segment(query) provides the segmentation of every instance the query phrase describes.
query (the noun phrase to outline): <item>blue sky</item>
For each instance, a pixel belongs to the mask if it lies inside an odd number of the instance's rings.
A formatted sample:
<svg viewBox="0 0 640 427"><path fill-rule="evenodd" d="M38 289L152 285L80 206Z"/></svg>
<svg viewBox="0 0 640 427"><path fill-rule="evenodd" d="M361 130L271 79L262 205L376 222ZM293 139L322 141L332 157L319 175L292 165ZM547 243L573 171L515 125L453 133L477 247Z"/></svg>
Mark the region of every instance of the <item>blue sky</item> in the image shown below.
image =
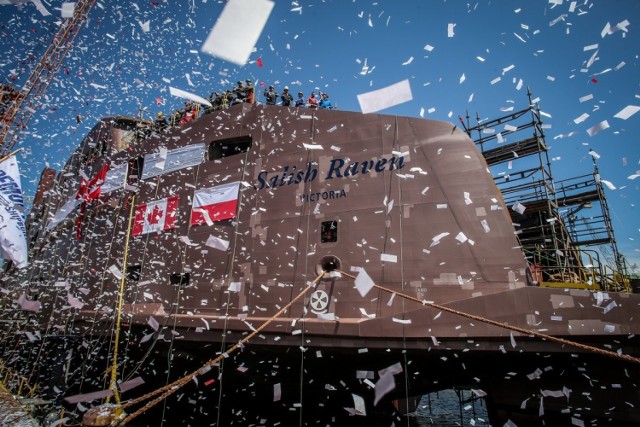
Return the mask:
<svg viewBox="0 0 640 427"><path fill-rule="evenodd" d="M243 68L200 52L201 46L225 4L221 0L157 1L97 2L49 92L43 106L33 118L28 133L19 144L26 149L20 157L25 194L33 195L41 169L46 165L59 169L84 135L101 116L136 113L141 106L149 119L158 111L171 112L184 102L168 94L169 85L207 97L211 91L229 88L238 80L247 78L309 94L312 90L328 92L341 110L360 111L357 95L409 78L414 100L383 111L392 114L457 122L458 114L495 118L509 107L526 108L526 87L530 87L545 115L554 177L559 180L592 172L590 147L602 156L598 162L602 177L617 186L615 190L606 190L619 247L631 262L640 262L639 180L627 179L640 169L640 112L625 121L613 116L628 105L640 105L640 29L640 2L633 0L560 0L400 1L320 0L278 1L248 63ZM0 6L0 79L21 84L57 28L62 2L41 0L51 16L43 16L32 3ZM606 119L611 127L590 138L586 130ZM607 22L613 27L627 19L623 29L601 37ZM77 113L86 117L80 127L74 122ZM455 24L453 37L448 37L448 24ZM573 121L585 113L590 116L580 123ZM156 98L165 99L165 106L156 107ZM150 30L144 33L141 23L148 21ZM587 94L594 98L580 103ZM366 60L368 72L361 74ZM597 43L597 49L584 50Z"/></svg>

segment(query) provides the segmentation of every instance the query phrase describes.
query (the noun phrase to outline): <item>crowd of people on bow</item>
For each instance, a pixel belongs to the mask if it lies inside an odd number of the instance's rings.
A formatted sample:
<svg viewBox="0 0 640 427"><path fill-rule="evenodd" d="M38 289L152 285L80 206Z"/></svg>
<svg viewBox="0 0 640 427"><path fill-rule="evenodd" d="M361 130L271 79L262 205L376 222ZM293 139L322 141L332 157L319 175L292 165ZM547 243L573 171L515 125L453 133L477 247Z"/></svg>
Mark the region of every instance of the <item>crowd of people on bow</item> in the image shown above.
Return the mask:
<svg viewBox="0 0 640 427"><path fill-rule="evenodd" d="M274 86L270 85L268 89L264 91L265 103L267 105L277 105L279 98L281 102L278 105L287 106L302 107L306 108L333 109L335 108L332 101L329 98L329 94L320 92L320 96L316 98L316 93L312 92L310 96L305 99L303 92L300 91L295 99L289 90L288 86L284 86L282 94L278 94L275 90Z"/></svg>
<svg viewBox="0 0 640 427"><path fill-rule="evenodd" d="M202 108L200 104L186 100L184 108L175 110L168 119L163 113L158 113L154 125L155 130L162 130L169 126L176 126L186 124L197 118L200 114L202 109L203 114L224 109L237 104L244 103L256 104L256 89L250 79L244 81L238 81L236 87L220 92L212 91L209 97L210 107ZM265 105L279 105L291 107L318 109L331 109L335 108L327 93L319 92L319 96L314 92L306 99L302 91L298 92L297 99L293 96L286 85L281 93L276 92L274 86L270 85L263 93Z"/></svg>
<svg viewBox="0 0 640 427"><path fill-rule="evenodd" d="M167 118L162 112L157 113L157 115L153 125L154 130L160 131L163 130L169 126L176 126L188 123L194 120L199 116L200 108L199 104L191 101L186 101L183 109L176 109L169 117L169 121Z"/></svg>
<svg viewBox="0 0 640 427"><path fill-rule="evenodd" d="M248 79L243 82L241 81L237 81L237 86L233 89L218 93L219 92L214 91L209 95L209 100L213 107L208 107L205 111L205 113L227 108L230 106L245 102L251 104L255 104L255 89L251 80Z"/></svg>

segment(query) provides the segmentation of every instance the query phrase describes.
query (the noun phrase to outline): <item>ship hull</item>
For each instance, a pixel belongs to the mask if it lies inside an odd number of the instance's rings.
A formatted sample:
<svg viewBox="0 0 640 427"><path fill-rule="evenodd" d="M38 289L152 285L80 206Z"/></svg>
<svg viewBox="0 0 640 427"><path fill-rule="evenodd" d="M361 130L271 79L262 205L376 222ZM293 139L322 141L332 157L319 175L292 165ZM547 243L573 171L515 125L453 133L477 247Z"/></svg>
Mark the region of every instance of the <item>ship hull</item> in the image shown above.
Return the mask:
<svg viewBox="0 0 640 427"><path fill-rule="evenodd" d="M266 419L290 426L295 419L309 426L318 419L341 426L354 407L354 395L364 398L367 417L388 425L401 411L394 410L391 402L450 387L469 387L486 391L492 419L527 418L535 401L540 415L540 389L552 391L555 397L543 396L549 418L570 416L627 422L638 414L618 403L632 392L635 365L583 348L530 336L522 329L626 354L640 354L636 336L640 330L633 318L640 302L638 295L534 287L507 209L482 157L469 138L452 124L425 120L344 112L241 105L206 115L191 124L137 139L136 123L122 118L103 119L91 132L57 178L39 193L43 197L30 219L31 267L17 274L6 300L20 329L5 347L5 358L35 364L34 376L46 381L45 391L59 399L108 388L104 375L113 359L113 340L119 340L118 370L122 379L140 377L146 383L122 394L137 395L193 371L223 352L226 356L210 371L167 402L164 409L193 401L193 410L224 426L240 411L248 417L241 425ZM111 170L128 165L120 187L113 187L60 220L60 208L78 192L78 170L91 179L108 163ZM557 390L585 388L584 376L603 382L615 370L615 384L598 389L598 405L592 405L577 391L557 398ZM375 405L375 384L391 366L395 383ZM232 352L224 353L258 328L261 332ZM224 208L204 203L225 193ZM119 318L124 324L116 339L113 332ZM167 411L154 409L151 418L167 416ZM27 338L34 350L20 347ZM539 367L544 374L528 378Z"/></svg>
<svg viewBox="0 0 640 427"><path fill-rule="evenodd" d="M475 391L485 401L491 425L503 425L509 420L520 426L571 425L573 417L589 425L637 425L638 378L640 371L635 365L616 362L601 355L577 352L555 346L545 345L534 339L518 337L515 349L504 339L488 338L469 340L441 340L438 346L428 350L412 349L400 350L393 342L386 346L363 342L368 347L352 348L252 344L233 354L135 421L138 426L176 425L343 425L348 424L386 426L403 419L403 414L415 412L415 406L409 406L408 399L451 388ZM124 400L142 395L192 372L238 337L229 335L225 346L220 341L200 342L172 340L167 337L156 343L150 353L145 346L130 345L122 363L123 381L141 376L146 383L122 394ZM63 354L64 366L41 367L40 378L57 378L44 385L62 389L70 396L107 387L104 372L108 367L108 345L97 351L93 344L86 348L83 343L107 343L103 338L81 341L49 342L53 354ZM375 387L380 371L399 365L403 371L394 376L395 388L374 406ZM364 399L364 412L354 416L351 411L355 407L353 394ZM126 331L129 340L139 340L145 332L134 327ZM608 341L593 339L583 343L599 347L608 345ZM67 370L81 370L84 366L84 376L66 375ZM630 345L638 346L637 339L633 338ZM77 410L77 405L67 405L70 410Z"/></svg>

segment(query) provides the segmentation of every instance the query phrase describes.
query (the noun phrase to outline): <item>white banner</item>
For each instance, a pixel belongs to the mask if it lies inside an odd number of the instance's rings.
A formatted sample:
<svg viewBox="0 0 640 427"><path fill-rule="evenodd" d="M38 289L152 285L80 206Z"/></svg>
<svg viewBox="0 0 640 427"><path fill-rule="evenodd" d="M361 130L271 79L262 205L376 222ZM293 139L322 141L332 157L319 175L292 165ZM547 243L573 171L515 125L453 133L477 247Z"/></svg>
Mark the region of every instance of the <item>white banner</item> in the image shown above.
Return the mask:
<svg viewBox="0 0 640 427"><path fill-rule="evenodd" d="M24 210L24 204L19 171L17 159L13 156L5 161L0 162L0 255L5 259L12 260L18 268L26 267L28 263L28 251L26 239L26 229L23 216Z"/></svg>
<svg viewBox="0 0 640 427"><path fill-rule="evenodd" d="M192 93L185 91L172 87L170 87L170 94L174 96L190 100L207 106L212 108L212 104L206 99Z"/></svg>
<svg viewBox="0 0 640 427"><path fill-rule="evenodd" d="M119 165L111 165L107 173L105 181L101 187L101 194L106 194L112 191L120 189L124 187L127 174L128 167L128 163L124 163Z"/></svg>
<svg viewBox="0 0 640 427"><path fill-rule="evenodd" d="M205 143L198 143L168 151L161 149L159 153L146 154L144 158L143 170L141 178L142 180L150 178L191 166L195 166L200 164L204 161Z"/></svg>

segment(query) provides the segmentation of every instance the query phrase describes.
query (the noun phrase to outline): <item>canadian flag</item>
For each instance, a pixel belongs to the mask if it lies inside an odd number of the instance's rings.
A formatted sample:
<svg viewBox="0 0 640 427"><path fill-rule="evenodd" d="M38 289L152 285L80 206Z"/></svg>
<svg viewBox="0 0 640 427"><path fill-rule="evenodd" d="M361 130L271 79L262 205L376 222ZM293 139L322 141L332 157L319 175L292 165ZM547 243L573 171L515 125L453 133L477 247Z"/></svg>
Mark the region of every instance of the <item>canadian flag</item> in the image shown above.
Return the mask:
<svg viewBox="0 0 640 427"><path fill-rule="evenodd" d="M132 232L134 237L149 233L169 230L175 228L175 219L179 200L178 195L148 203L143 203L136 206L134 222Z"/></svg>
<svg viewBox="0 0 640 427"><path fill-rule="evenodd" d="M205 223L209 225L216 221L234 218L236 217L238 201L239 188L240 182L234 182L196 191L194 195L194 200L190 222L191 225L197 225Z"/></svg>

